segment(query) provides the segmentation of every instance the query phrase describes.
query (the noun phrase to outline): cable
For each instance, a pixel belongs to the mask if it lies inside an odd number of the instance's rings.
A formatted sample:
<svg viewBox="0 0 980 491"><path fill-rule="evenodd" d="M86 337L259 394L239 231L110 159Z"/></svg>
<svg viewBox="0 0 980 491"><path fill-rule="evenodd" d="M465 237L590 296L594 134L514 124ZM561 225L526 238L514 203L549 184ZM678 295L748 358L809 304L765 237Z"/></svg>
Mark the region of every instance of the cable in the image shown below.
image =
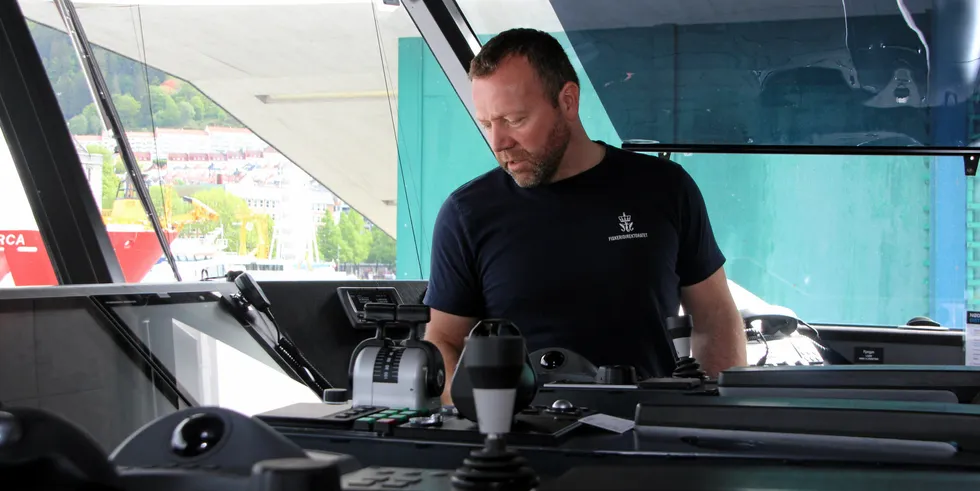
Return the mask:
<svg viewBox="0 0 980 491"><path fill-rule="evenodd" d="M279 325L277 321L272 313L271 308L268 308L263 314L267 315L272 324L275 329L276 335L276 340L277 344L281 343L283 339Z"/></svg>
<svg viewBox="0 0 980 491"><path fill-rule="evenodd" d="M765 366L770 350L769 346L764 334L754 330L747 330L747 336L752 340L756 340L752 338L756 338L761 340L764 346L765 350L764 355L760 358L756 364L756 366Z"/></svg>
<svg viewBox="0 0 980 491"><path fill-rule="evenodd" d="M398 135L397 126L394 109L391 100L391 90L390 75L386 69L388 65L384 49L384 44L383 39L380 33L381 28L377 13L377 8L376 4L372 2L372 13L378 42L379 52L386 89L390 118L394 138L396 139L396 147L401 148L397 143ZM420 277L423 275L423 266L421 254L421 245L416 234L412 212L411 201L407 186L407 180L408 174L404 168L401 156L401 152L398 152L397 164L402 183L402 190L407 201L405 205L413 240Z"/></svg>
<svg viewBox="0 0 980 491"><path fill-rule="evenodd" d="M819 331L815 328L804 321L798 319L798 324L799 324L808 328L813 334L815 338L815 340L817 340L821 339L821 337Z"/></svg>

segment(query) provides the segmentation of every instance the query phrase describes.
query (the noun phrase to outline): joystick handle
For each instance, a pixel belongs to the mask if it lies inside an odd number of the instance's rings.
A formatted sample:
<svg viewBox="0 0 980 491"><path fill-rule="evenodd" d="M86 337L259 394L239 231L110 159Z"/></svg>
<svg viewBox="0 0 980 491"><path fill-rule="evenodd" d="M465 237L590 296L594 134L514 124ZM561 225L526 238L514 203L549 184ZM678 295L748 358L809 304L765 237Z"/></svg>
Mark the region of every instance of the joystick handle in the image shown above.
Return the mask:
<svg viewBox="0 0 980 491"><path fill-rule="evenodd" d="M465 368L472 381L473 393L480 433L491 435L505 434L510 431L518 386L524 366L526 350L523 338L518 336L469 336L466 341Z"/></svg>
<svg viewBox="0 0 980 491"><path fill-rule="evenodd" d="M685 315L670 317L666 319L666 326L675 349L677 358L679 359L692 356L691 347L691 338L693 330L693 321L691 316Z"/></svg>

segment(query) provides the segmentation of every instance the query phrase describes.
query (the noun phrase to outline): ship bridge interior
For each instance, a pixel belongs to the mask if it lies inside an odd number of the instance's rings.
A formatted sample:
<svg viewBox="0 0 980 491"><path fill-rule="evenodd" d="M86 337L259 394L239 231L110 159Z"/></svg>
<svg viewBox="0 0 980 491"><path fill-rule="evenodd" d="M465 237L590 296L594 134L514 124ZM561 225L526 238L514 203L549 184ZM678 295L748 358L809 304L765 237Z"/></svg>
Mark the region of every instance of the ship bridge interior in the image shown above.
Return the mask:
<svg viewBox="0 0 980 491"><path fill-rule="evenodd" d="M53 411L90 430L109 449L163 411L119 398L119 378L108 384L106 362L125 339L128 355L176 380L170 389L185 407L213 400L251 415L310 399L309 381L283 368L283 358L301 358L331 387L347 386L356 345L370 337L342 307L346 288L392 288L403 303L422 303L439 250L435 247L441 211L453 191L502 167L476 114L469 64L491 38L514 27L546 31L562 45L578 77L578 115L590 139L678 164L700 192L736 308L781 317L819 333L822 345L850 364L980 364L980 352L971 358L971 324L980 325L980 195L974 180L980 157L980 1L954 0L19 0L0 5L0 217L0 404L21 403ZM560 244L579 259L526 272L559 289L540 298L610 298L587 280L623 262L604 237L634 231L626 210L609 217L609 231L580 230ZM274 306L277 329L250 338L191 332L214 319L190 307L210 288L230 296L240 271L255 279ZM203 354L210 335L253 362L256 375L272 368L292 380L281 386L268 379L269 398L256 398L231 369L214 376L186 371L220 355L175 356L184 342ZM163 336L170 359L151 360L161 340L131 327L141 314L113 302L130 302L167 321L166 304L196 312L180 323L188 338ZM114 327L65 328L66 309L81 309ZM44 360L64 355L75 373L43 381ZM585 196L574 208L584 219L612 206L602 197ZM286 338L302 356L284 355L262 343ZM519 242L525 231L513 231L515 249L541 247ZM514 296L507 307L540 300Z"/></svg>

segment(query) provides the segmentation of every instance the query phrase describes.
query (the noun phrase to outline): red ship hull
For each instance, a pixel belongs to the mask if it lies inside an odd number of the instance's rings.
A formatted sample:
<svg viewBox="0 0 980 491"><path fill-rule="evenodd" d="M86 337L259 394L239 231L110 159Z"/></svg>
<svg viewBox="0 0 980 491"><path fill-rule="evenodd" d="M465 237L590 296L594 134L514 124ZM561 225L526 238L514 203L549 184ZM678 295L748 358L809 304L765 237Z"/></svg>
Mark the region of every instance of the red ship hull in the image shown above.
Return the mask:
<svg viewBox="0 0 980 491"><path fill-rule="evenodd" d="M0 230L0 280L9 272L15 285L20 286L51 286L59 284L39 231L33 230ZM109 237L127 283L139 283L164 253L154 231L108 231ZM176 232L164 232L169 244L176 236Z"/></svg>

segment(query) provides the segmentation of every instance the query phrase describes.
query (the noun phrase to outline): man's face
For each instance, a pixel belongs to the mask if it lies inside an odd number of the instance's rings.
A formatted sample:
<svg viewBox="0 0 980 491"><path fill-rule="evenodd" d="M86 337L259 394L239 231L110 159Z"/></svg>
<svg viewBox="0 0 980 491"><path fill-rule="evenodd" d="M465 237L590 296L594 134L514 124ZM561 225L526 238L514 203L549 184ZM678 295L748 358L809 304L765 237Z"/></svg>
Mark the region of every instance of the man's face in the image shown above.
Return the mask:
<svg viewBox="0 0 980 491"><path fill-rule="evenodd" d="M513 56L504 60L491 76L473 79L472 94L478 121L485 129L498 162L513 178L520 187L529 188L550 182L557 171L570 140L570 129L562 111L552 103L534 69L524 57Z"/></svg>

